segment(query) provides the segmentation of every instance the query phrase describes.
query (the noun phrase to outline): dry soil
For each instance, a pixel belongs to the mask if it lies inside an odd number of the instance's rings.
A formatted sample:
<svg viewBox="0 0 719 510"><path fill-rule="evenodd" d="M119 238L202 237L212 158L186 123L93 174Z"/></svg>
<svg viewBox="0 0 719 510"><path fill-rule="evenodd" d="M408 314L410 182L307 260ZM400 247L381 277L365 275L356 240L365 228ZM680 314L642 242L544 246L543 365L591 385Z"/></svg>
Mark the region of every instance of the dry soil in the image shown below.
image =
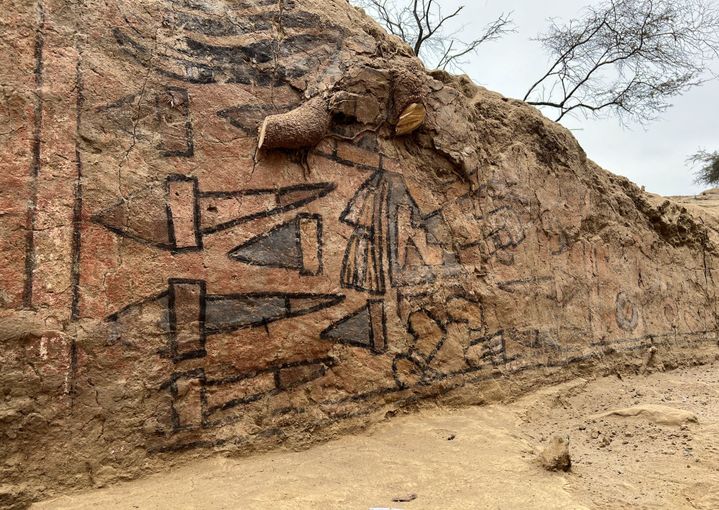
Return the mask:
<svg viewBox="0 0 719 510"><path fill-rule="evenodd" d="M215 458L140 480L79 494L65 496L34 505L35 509L176 509L180 508L245 509L358 509L387 508L408 510L429 509L551 509L666 508L717 509L719 500L719 363L669 372L643 375L605 377L590 381L582 379L540 390L513 403L458 409L434 408L395 418L353 437L347 437L300 452L283 451L247 458ZM540 468L536 455L554 434L569 436L573 465L570 473L551 473Z"/></svg>

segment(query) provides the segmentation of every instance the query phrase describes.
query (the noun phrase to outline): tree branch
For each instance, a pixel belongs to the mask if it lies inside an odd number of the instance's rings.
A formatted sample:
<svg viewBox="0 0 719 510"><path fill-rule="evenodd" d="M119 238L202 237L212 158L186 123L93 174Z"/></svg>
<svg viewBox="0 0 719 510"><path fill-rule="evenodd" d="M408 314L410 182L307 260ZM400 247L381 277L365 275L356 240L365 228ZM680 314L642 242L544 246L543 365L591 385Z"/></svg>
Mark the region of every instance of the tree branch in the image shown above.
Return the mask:
<svg viewBox="0 0 719 510"><path fill-rule="evenodd" d="M582 111L596 116L605 110L621 118L630 117L641 122L651 120L671 106L668 100L705 81L710 72L709 65L719 46L719 11L705 0L608 0L596 8L588 8L580 19L571 20L564 26L554 25L538 40L556 56L545 73L531 85L523 99L531 105L558 110L557 121L573 112Z"/></svg>
<svg viewBox="0 0 719 510"><path fill-rule="evenodd" d="M449 67L459 67L462 58L477 50L481 44L494 40L513 30L511 18L511 14L502 14L485 27L479 37L475 38L467 44L457 37L458 33L466 31L464 26L454 32L447 31L450 24L458 19L464 10L464 5L457 7L448 15L443 14L439 0L352 0L364 7L387 28L390 33L399 37L412 47L416 55L424 61L427 66L445 69Z"/></svg>

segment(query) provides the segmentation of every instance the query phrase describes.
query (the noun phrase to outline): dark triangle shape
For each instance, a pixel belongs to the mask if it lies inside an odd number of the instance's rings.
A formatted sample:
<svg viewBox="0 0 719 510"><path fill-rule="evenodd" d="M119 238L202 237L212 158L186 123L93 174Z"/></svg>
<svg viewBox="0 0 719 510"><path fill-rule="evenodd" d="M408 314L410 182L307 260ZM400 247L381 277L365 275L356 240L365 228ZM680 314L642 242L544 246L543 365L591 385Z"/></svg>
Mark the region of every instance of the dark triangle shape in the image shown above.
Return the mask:
<svg viewBox="0 0 719 510"><path fill-rule="evenodd" d="M287 208L296 208L309 203L319 198L323 197L335 189L335 185L331 183L316 183L314 184L298 185L290 186L277 190L277 207L283 210L290 210Z"/></svg>
<svg viewBox="0 0 719 510"><path fill-rule="evenodd" d="M410 238L407 242L405 249L405 258L403 268L408 268L427 265L422 256L413 239Z"/></svg>
<svg viewBox="0 0 719 510"><path fill-rule="evenodd" d="M265 233L251 239L229 252L229 258L252 265L300 270L303 266L302 254L300 242L298 221L295 219L277 226Z"/></svg>
<svg viewBox="0 0 719 510"><path fill-rule="evenodd" d="M117 235L131 239L141 243L164 249L171 249L172 245L169 234L167 204L164 187L154 186L119 202L96 214L92 218L93 222L101 225Z"/></svg>
<svg viewBox="0 0 719 510"><path fill-rule="evenodd" d="M344 296L335 294L279 293L248 293L228 295L208 295L205 302L205 327L208 334L213 334L233 331L244 328L263 326L273 322L285 319L307 315L336 305L344 300Z"/></svg>
<svg viewBox="0 0 719 510"><path fill-rule="evenodd" d="M332 324L320 334L320 339L368 348L372 348L372 328L370 315L368 306L365 306L360 309Z"/></svg>

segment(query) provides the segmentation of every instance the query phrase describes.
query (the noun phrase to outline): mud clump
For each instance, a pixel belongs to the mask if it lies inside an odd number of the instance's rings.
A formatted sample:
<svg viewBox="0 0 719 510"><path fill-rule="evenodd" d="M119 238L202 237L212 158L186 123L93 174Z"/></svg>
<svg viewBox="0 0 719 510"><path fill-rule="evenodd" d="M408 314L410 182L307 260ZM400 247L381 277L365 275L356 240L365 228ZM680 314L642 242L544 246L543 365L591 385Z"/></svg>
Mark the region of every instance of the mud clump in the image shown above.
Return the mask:
<svg viewBox="0 0 719 510"><path fill-rule="evenodd" d="M596 418L602 418L615 416L624 418L635 417L656 424L675 426L684 426L690 423L698 423L698 417L692 412L661 405L651 404L645 404L628 408L612 410L596 416Z"/></svg>
<svg viewBox="0 0 719 510"><path fill-rule="evenodd" d="M571 470L572 463L569 448L570 441L568 437L554 436L550 440L547 446L541 452L539 457L542 467L549 471L560 471L567 472Z"/></svg>

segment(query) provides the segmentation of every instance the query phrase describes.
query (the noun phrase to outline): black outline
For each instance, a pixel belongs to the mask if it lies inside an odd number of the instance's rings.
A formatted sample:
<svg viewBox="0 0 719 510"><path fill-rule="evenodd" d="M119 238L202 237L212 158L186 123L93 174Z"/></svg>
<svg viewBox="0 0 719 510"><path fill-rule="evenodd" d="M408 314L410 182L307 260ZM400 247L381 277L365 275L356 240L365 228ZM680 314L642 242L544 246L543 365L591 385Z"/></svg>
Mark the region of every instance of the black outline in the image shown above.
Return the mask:
<svg viewBox="0 0 719 510"><path fill-rule="evenodd" d="M408 314L406 331L412 336L412 342L408 350L398 354L393 358L392 367L392 374L398 388L405 388L409 386L400 380L397 367L398 363L403 360L409 361L419 369L420 373L420 379L419 383L425 384L434 369L430 366L436 355L441 349L446 341L448 332L446 325L430 311L419 306ZM420 339L420 335L414 328L410 319L415 314L423 314L433 321L437 325L441 331L441 337L429 354L425 355L417 348L417 343Z"/></svg>
<svg viewBox="0 0 719 510"><path fill-rule="evenodd" d="M420 308L410 313L408 317L408 321L407 332L412 336L413 340L410 351L422 357L429 366L433 360L446 341L448 331L446 325L434 314L428 310L423 308ZM422 354L416 347L417 343L420 339L419 332L415 331L409 319L414 313L423 313L433 321L440 329L442 333L441 339L436 343L432 351L426 355Z"/></svg>
<svg viewBox="0 0 719 510"><path fill-rule="evenodd" d="M415 356L415 353L409 351L396 354L392 361L392 376L396 385L396 389L404 390L413 386L408 384L407 384L400 379L398 368L399 362L404 361L408 361L419 369L419 378L418 385L423 385L427 384L427 373L430 369L428 364L424 358L420 356Z"/></svg>
<svg viewBox="0 0 719 510"><path fill-rule="evenodd" d="M201 251L203 248L203 238L201 232L201 216L199 196L200 196L198 179L193 176L187 176L179 174L167 175L165 182L165 195L169 246L172 253L184 253ZM193 182L193 213L195 246L178 247L175 234L174 222L170 198L171 186L175 182Z"/></svg>
<svg viewBox="0 0 719 510"><path fill-rule="evenodd" d="M42 163L41 159L43 112L44 97L42 92L44 81L44 75L45 15L44 1L40 0L36 3L37 17L37 25L35 31L34 56L35 62L33 74L35 83L34 100L33 134L31 142L31 151L32 157L29 175L30 179L30 194L26 216L26 236L24 279L23 293L22 298L23 308L32 309L33 305L34 273L36 264L35 243L36 214L37 208L38 180Z"/></svg>
<svg viewBox="0 0 719 510"><path fill-rule="evenodd" d="M299 216L290 220L276 225L269 230L261 234L252 237L234 248L227 254L230 259L249 265L276 268L296 270L298 271L302 269L302 258L301 247L299 251L299 260L292 263L289 262L285 264L279 263L275 264L271 263L265 263L249 259L236 253L260 241L273 236L279 231L294 227L294 237L297 249L301 244L299 237Z"/></svg>
<svg viewBox="0 0 719 510"><path fill-rule="evenodd" d="M265 326L273 322L290 318L307 315L323 309L332 307L344 301L345 295L333 294L295 293L275 292L251 292L249 293L241 293L222 295L206 295L206 302L223 301L230 301L234 299L261 298L284 298L284 309L287 314L280 317L271 318L263 317L247 324L237 325L214 326L205 324L207 335L231 332L247 328ZM293 311L290 300L292 299L324 299L328 301L327 303L321 303L311 307Z"/></svg>
<svg viewBox="0 0 719 510"><path fill-rule="evenodd" d="M165 209L167 217L168 231L168 243L154 241L146 239L114 225L104 222L102 217L114 208L121 207L139 194L147 192L152 186L119 201L93 215L91 221L102 226L116 235L132 240L139 243L175 253L191 252L201 250L203 246L202 240L204 235L211 235L257 219L269 217L287 212L304 206L329 194L336 189L336 183L326 182L294 185L277 188L264 188L229 191L203 192L199 191L199 183L197 177L178 174L169 174L162 183L165 195ZM298 191L312 191L317 192L305 198L281 206L247 215L210 227L202 228L202 199L223 198L231 198L251 195L274 194L278 204L282 202L282 196ZM169 209L170 205L167 194L169 189L169 182L195 181L194 210L197 229L196 235L197 243L196 247L177 248L173 240L174 230Z"/></svg>
<svg viewBox="0 0 719 510"><path fill-rule="evenodd" d="M310 276L322 275L324 272L324 231L323 220L321 215L317 214L317 247L318 267L317 271L313 273L314 272L307 271L305 275ZM304 259L304 252L303 257Z"/></svg>
<svg viewBox="0 0 719 510"><path fill-rule="evenodd" d="M369 350L376 354L381 354L387 351L388 347L388 341L386 319L386 313L384 305L384 299L368 299L365 305L336 321L332 323L320 333L320 339L334 343L358 347ZM363 313L367 313L368 323L368 337L369 345L360 341L345 339L338 339L327 337L330 333L342 325ZM382 314L381 318L382 330L382 334L384 337L384 345L381 349L377 347L375 340L375 332L373 326L374 322L372 319L372 308L370 304L382 303Z"/></svg>
<svg viewBox="0 0 719 510"><path fill-rule="evenodd" d="M204 321L204 337L214 334L231 332L247 328L265 326L273 322L290 318L307 315L321 310L335 306L345 300L345 296L340 294L298 293L274 292L254 292L212 295L203 290L204 300L200 318ZM230 301L234 299L259 298L263 297L274 298L284 298L284 310L287 314L280 317L262 317L246 324L225 326L208 324L207 315L207 303L219 301ZM115 322L130 312L146 304L166 298L170 298L172 284L204 284L203 280L172 278L168 280L168 289L164 291L132 303L106 317L105 322ZM291 299L299 299L326 300L326 301L307 308L292 310ZM169 327L168 333L173 329ZM170 306L168 300L168 311Z"/></svg>
<svg viewBox="0 0 719 510"><path fill-rule="evenodd" d="M387 329L386 312L384 304L384 299L368 299L367 305L369 313L371 335L372 351L379 354L388 351L389 339ZM382 329L383 346L379 347L376 340L376 332L374 328L374 321L372 315L372 304L381 304L381 316L380 320Z"/></svg>
<svg viewBox="0 0 719 510"><path fill-rule="evenodd" d="M70 321L80 320L80 290L82 237L81 233L83 202L83 162L79 142L81 138L82 122L82 115L85 102L84 91L84 83L82 69L83 53L78 41L76 41L76 47L78 54L75 79L76 99L75 155L76 163L76 174L75 179L72 224L71 259L71 294ZM71 408L74 408L75 399L78 393L76 379L78 367L78 355L77 340L73 336L70 347L70 367L68 377L68 382Z"/></svg>
<svg viewBox="0 0 719 510"><path fill-rule="evenodd" d="M354 231L347 243L340 271L340 283L342 288L347 288L375 295L383 295L386 291L386 287L384 267L384 260L383 226L372 224L369 230L364 226L348 220L347 216L351 213L360 194L366 189L368 193L377 193L378 190L381 195L388 193L386 182L382 178L384 171L380 168L361 184L339 217L339 221L353 227ZM357 266L353 263L354 270L350 272L350 246L353 242L356 246L355 251L360 247L362 242L365 242L364 267L365 275L369 266L369 257L372 257L375 270L374 279L369 287L358 283L360 277ZM386 201L380 198L375 205L380 204ZM382 221L382 210L376 216ZM371 249L373 245L377 249Z"/></svg>
<svg viewBox="0 0 719 510"><path fill-rule="evenodd" d="M388 403L386 396L397 395L392 399L406 405L437 395L445 394L454 389L471 384L477 384L488 381L510 380L512 376L533 371L572 365L607 355L599 351L584 354L580 354L561 360L530 364L516 367L508 367L498 372L492 364L474 368L470 368L444 373L435 371L430 378L419 382L415 385L401 388L396 385L377 388L361 393L322 401L317 404L330 416L326 420L312 421L308 423L314 429L336 424L340 420L362 417L376 412L377 406L365 406L361 411L343 412L334 412L326 407L368 401L374 398L382 398L378 405ZM668 345L676 336L701 338L689 338L684 347L690 347L701 342L716 343L715 338L707 338L707 334L716 334L717 330L650 335L634 338L621 339L594 345L609 347L620 342L640 342L654 338L654 345ZM247 437L237 436L212 440L197 440L192 436L189 441L162 445L148 448L148 453L152 454L187 450L195 448L210 448L225 444L247 444L251 442ZM644 344L616 349L615 354L645 350L650 344ZM420 395L410 393L414 387L435 388L432 392L424 392ZM283 433L283 429L272 428L263 435L279 435ZM206 427L220 427L233 421L221 421L214 423L208 423ZM286 408L278 411L303 413L303 408ZM457 382L444 382L441 386L431 386L432 384L450 380L455 378L461 378ZM472 378L473 374L483 371L487 372ZM162 435L162 431L157 432Z"/></svg>
<svg viewBox="0 0 719 510"><path fill-rule="evenodd" d="M79 307L80 293L81 261L82 235L81 237L83 201L83 162L79 142L81 138L82 122L82 115L85 102L84 91L84 83L82 69L82 51L78 50L78 59L76 67L76 119L75 142L76 172L76 178L74 194L73 215L72 224L73 228L72 237L72 259L71 276L72 298L70 320L74 321L79 319L80 313Z"/></svg>
<svg viewBox="0 0 719 510"><path fill-rule="evenodd" d="M543 363L537 363L506 369L499 373L491 373L466 382L473 383L485 380L499 379L530 370L566 366L579 362L606 355L603 351L598 351L573 356L560 360ZM607 348L617 344L649 341L655 343L628 347L624 349L616 349L617 353L641 350L653 345L658 345L657 340L662 338L669 339L678 336L705 336L710 333L717 334L716 330L701 331L684 333L650 334L635 338L619 339L602 343L591 343L590 346L601 346ZM326 401L325 404L340 404L346 402L353 402L362 401L375 396L381 396L406 390L395 386L376 389L361 394L349 395L344 398ZM452 377L468 375L485 370L491 370L495 367L492 363L475 367L468 367L458 370L444 373L436 372L432 377L431 383L448 379ZM705 338L701 340L713 343L717 341L713 338ZM508 363L522 358L507 359ZM417 385L427 385L427 381L423 381ZM438 388L442 393L444 388ZM664 344L670 341L665 339Z"/></svg>
<svg viewBox="0 0 719 510"><path fill-rule="evenodd" d="M403 204L394 203L395 242L389 245L394 247L394 253L391 254L392 260L392 264L390 264L390 277L393 287L398 287L415 285L418 283L410 282L400 282L399 277L394 274L395 270L400 274L406 274L404 267L399 267L399 224L397 220L398 213ZM422 229L427 237L431 235L426 226L426 219L438 215L436 210L426 216L422 214L420 209L414 198L409 191L403 178L402 183L405 189L405 198L409 200L410 220L413 228L418 229ZM436 274L434 272L437 268L426 263L421 255L417 246L413 239L409 238L412 243L425 264L423 267L429 272L419 284L426 284L434 282L436 278ZM410 272L417 273L419 268L415 267ZM442 243L434 243L438 246Z"/></svg>
<svg viewBox="0 0 719 510"><path fill-rule="evenodd" d="M240 398L233 399L218 405L210 407L209 406L202 412L207 415L203 417L203 428L215 425L220 425L228 424L226 420L218 421L214 423L209 420L209 416L219 411L224 411L243 405L258 401L268 396L279 394L279 390L276 388L268 392L263 392L257 393Z"/></svg>
<svg viewBox="0 0 719 510"><path fill-rule="evenodd" d="M269 230L253 237L232 249L227 255L231 259L248 265L283 269L296 270L302 276L317 276L323 273L322 245L323 241L323 227L322 216L318 214L301 213L290 220L276 225ZM299 261L283 263L267 263L247 258L238 254L238 252L255 244L261 240L267 239L271 237L279 231L289 228L294 228L295 247L299 253ZM317 254L316 252L319 266L317 271L310 271L305 268L304 263L304 254L302 249L301 228L301 220L314 220L317 227Z"/></svg>
<svg viewBox="0 0 719 510"><path fill-rule="evenodd" d="M112 209L119 207L128 202L133 197L131 196L126 199L123 199L107 208L97 213L92 215L91 220L92 222L100 225L116 235L120 237L132 240L141 244L172 252L174 252L174 248L171 244L148 240L141 237L119 227L104 222L102 218L103 215ZM165 202L165 211L166 221L168 221L168 227L169 229L168 212L169 203ZM171 236L168 230L168 238Z"/></svg>
<svg viewBox="0 0 719 510"><path fill-rule="evenodd" d="M336 366L336 360L328 357L282 363L268 366L262 369L242 372L230 377L215 379L208 378L203 368L197 368L192 370L173 373L169 379L160 385L160 390L169 390L173 400L171 407L171 425L174 433L184 430L195 430L202 428L214 427L228 424L235 420L229 419L210 421L211 415L215 413L258 401L266 397L276 395L282 392L310 382L324 376L328 370ZM208 387L220 387L255 378L267 374L273 374L274 389L267 391L262 391L240 398L232 399L217 405L209 406ZM200 403L201 421L200 426L186 425L181 424L175 406L178 396L177 381L183 379L197 379L200 383ZM319 373L315 376L294 385L286 386L281 383L282 371L288 369L308 366L319 366Z"/></svg>
<svg viewBox="0 0 719 510"><path fill-rule="evenodd" d="M169 289L153 295L127 305L116 312L109 315L105 318L105 322L115 322L129 313L143 305L169 297Z"/></svg>
<svg viewBox="0 0 719 510"><path fill-rule="evenodd" d="M167 389L169 390L173 400L170 408L171 412L171 422L173 431L176 432L183 430L193 430L198 427L191 425L181 425L179 415L175 407L178 395L177 381L181 379L197 379L200 383L200 411L201 427L204 423L204 411L207 406L206 396L204 391L204 385L206 381L206 376L203 368L199 368L184 372L179 372L172 374L171 379L161 385L160 389Z"/></svg>
<svg viewBox="0 0 719 510"><path fill-rule="evenodd" d="M295 219L297 223L297 241L302 262L302 267L299 271L301 276L317 276L323 274L323 220L320 214L301 213L297 215ZM318 263L318 267L317 271L310 271L305 268L304 259L304 252L302 248L302 241L301 237L302 233L301 226L301 220L308 220L314 220L316 227L316 242L317 250L316 254Z"/></svg>
<svg viewBox="0 0 719 510"><path fill-rule="evenodd" d="M623 290L617 294L615 304L615 316L617 324L623 330L630 332L634 331L638 325L639 321L639 312L637 306L627 295ZM630 304L632 308L632 313L631 318L625 317L623 308L626 303Z"/></svg>
<svg viewBox="0 0 719 510"><path fill-rule="evenodd" d="M485 347L485 351L480 358L482 360L488 360L491 365L496 366L500 364L505 364L514 360L508 358L506 352L505 330L503 328L492 333L474 339L464 348L463 353L464 358L467 365L471 366L467 356L468 351L473 347L484 344ZM499 339L499 352L496 352L489 343L490 341L498 337ZM502 360L498 363L495 358L499 356ZM539 331L540 330L536 330L538 335Z"/></svg>
<svg viewBox="0 0 719 510"><path fill-rule="evenodd" d="M328 369L333 368L337 363L336 359L331 357L325 357L316 359L285 363L281 365L277 368L275 381L278 389L285 390L291 389L305 383L316 379L325 375ZM288 385L283 385L281 380L282 370L308 366L312 366L315 365L322 365L321 375L300 383L287 386Z"/></svg>
<svg viewBox="0 0 719 510"><path fill-rule="evenodd" d="M207 335L205 328L206 306L206 282L202 280L182 279L170 279L168 282L168 324L169 354L175 363L184 360L202 358L206 356L207 352L205 348ZM201 348L195 350L182 353L178 353L177 334L177 321L175 304L176 296L174 287L178 285L195 285L199 287L200 296L198 314L199 336L198 342Z"/></svg>
<svg viewBox="0 0 719 510"><path fill-rule="evenodd" d="M513 214L522 230L520 238L505 245L497 241L497 235L503 231L510 232L506 222L487 233L483 230L480 239L462 244L458 247L460 251L485 246L490 240L494 246L494 250L487 249L487 255L491 257L502 251L518 248L527 238L527 233L521 222L519 215L515 210L515 204L518 203L526 206L526 200L511 193L502 193L490 185L481 185L475 190L464 194L458 197L450 203L445 204L440 210L444 209L453 203L460 203L466 201L477 202L486 197L492 200L497 200L504 203L485 214L478 215L475 211L468 212L474 219L487 225L491 217L504 210L508 210Z"/></svg>
<svg viewBox="0 0 719 510"><path fill-rule="evenodd" d="M181 114L184 118L184 127L185 131L184 135L186 148L183 150L167 150L163 148L163 143L165 136L164 132L160 132L160 142L154 147L162 157L184 157L188 158L194 156L194 140L193 129L190 106L190 98L188 90L182 87L168 86L164 86L164 92L171 95L174 92L179 93L183 99ZM143 96L140 92L135 94L129 94L109 103L104 104L95 108L95 112L102 113L117 109L123 115L123 108L128 106L134 109L150 102L142 103ZM169 111L173 107L168 107L163 104L161 100L161 91L157 90L154 96L154 114L158 130L164 124L163 111ZM133 135L133 131L126 129L118 129L128 135ZM148 127L149 130L156 131L155 126ZM138 100L138 104L134 105L135 100Z"/></svg>
<svg viewBox="0 0 719 510"><path fill-rule="evenodd" d="M344 166L346 166L363 170L368 170L374 172L382 171L382 160L383 156L380 152L379 156L378 154L379 160L378 166L369 165L342 158L338 155L338 144L335 139L332 153L328 153L318 150L313 150L312 154L326 159Z"/></svg>
<svg viewBox="0 0 719 510"><path fill-rule="evenodd" d="M413 228L425 230L425 234L429 234L424 224L425 218L414 198L409 191L403 176L392 173L387 173L392 177L400 179L403 190L402 199L406 199L410 203L404 204L394 196L394 190L390 189L388 196L388 205L390 209L387 213L388 230L390 237L388 241L389 273L390 285L395 288L433 283L436 278L434 271L438 268L427 265L421 267L414 267L409 273L421 281L401 281L400 275L404 276L408 273L399 264L399 241L400 237L398 217L400 208L406 205L410 211L410 222ZM436 211L429 214L434 216ZM426 274L419 274L421 272Z"/></svg>
<svg viewBox="0 0 719 510"><path fill-rule="evenodd" d="M444 246L427 226L427 220L436 218L440 211L434 211L424 216L407 186L404 177L399 173L383 171L383 160L381 156L379 168L360 185L339 217L339 221L353 227L354 230L347 244L340 271L340 283L343 288L349 288L374 295L383 295L387 292L384 264L387 263L387 277L390 286L394 288L429 284L434 282L442 269L455 269L458 273L463 270L456 261L457 255ZM438 265L427 264L413 267L409 271L399 265L399 242L400 238L398 217L399 209L407 206L409 211L412 228L423 230L427 237L427 243L441 247L444 253L444 261ZM348 218L350 214L356 211L357 203L361 196L367 204L372 199L374 208L371 226L361 225ZM367 277L370 257L375 271L374 277L371 281ZM447 256L452 256L455 260L454 265ZM354 252L355 256L350 261L350 252ZM448 270L444 276L454 276ZM359 252L364 245L364 253ZM387 232L387 239L383 238Z"/></svg>
<svg viewBox="0 0 719 510"><path fill-rule="evenodd" d="M493 244L494 249L489 251L489 255L491 256L502 250L506 250L512 248L516 248L526 240L526 232L523 228L522 230L520 239L514 240L511 235L509 237L513 239L508 243L505 244L501 242L500 235L503 232L510 232L506 222L499 226L496 227L484 236L483 241L490 240ZM521 226L518 215L510 205L503 205L487 213L487 220L502 211L508 210L514 216L517 221L517 224Z"/></svg>
<svg viewBox="0 0 719 510"><path fill-rule="evenodd" d="M200 192L200 198L231 198L243 196L265 194L275 194L278 202L281 202L281 196L298 191L317 191L317 193L304 199L270 209L245 216L208 228L202 229L202 235L212 234L232 228L238 225L252 221L256 219L268 217L290 211L301 207L327 195L336 189L336 184L328 182L322 182L318 183L293 185L279 188L269 188L251 189L235 191L205 192Z"/></svg>
<svg viewBox="0 0 719 510"><path fill-rule="evenodd" d="M217 30L210 28L195 24L200 32L184 31L183 45L172 48L173 54L166 52L153 60L153 53L146 46L117 27L112 28L112 35L124 52L143 67L153 69L159 74L176 80L197 84L206 84L219 82L258 86L283 86L290 79L305 76L308 72L305 65L285 65L277 63L278 51L282 49L287 53L302 55L313 60L316 65L321 65L327 56L315 50L323 50L329 45L338 51L343 47L346 31L341 27L322 20L324 29L321 33L297 33L286 36L280 49L272 37L260 38L264 35L273 35L266 29L247 32L256 35L249 45L226 45L210 44L202 40ZM281 9L277 12L254 14L271 18L278 18L281 23L298 28L318 25L309 23L309 18L317 15L302 11L292 13L288 19L284 19L287 15ZM194 70L194 76L186 71L190 69ZM243 19L249 18L245 12ZM194 25L186 21L185 25ZM193 34L199 34L199 39Z"/></svg>

